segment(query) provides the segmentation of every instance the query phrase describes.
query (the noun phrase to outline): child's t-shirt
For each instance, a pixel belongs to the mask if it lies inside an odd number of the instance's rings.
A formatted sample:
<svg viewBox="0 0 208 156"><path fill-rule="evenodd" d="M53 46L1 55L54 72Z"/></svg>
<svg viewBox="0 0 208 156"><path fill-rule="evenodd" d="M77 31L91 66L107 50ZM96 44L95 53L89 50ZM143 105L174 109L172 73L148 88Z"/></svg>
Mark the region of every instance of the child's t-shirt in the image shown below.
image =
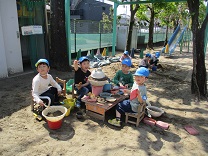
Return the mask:
<svg viewBox="0 0 208 156"><path fill-rule="evenodd" d="M148 66L149 65L147 60L144 58L143 58L139 64L139 66Z"/></svg>
<svg viewBox="0 0 208 156"><path fill-rule="evenodd" d="M41 99L39 98L39 94L40 95L48 90L50 86L49 85L53 86L53 87L57 88L58 91L61 91L62 89L60 85L56 82L50 74L47 74L47 79L42 78L39 73L33 78L32 85L32 95L34 99L37 103L39 103Z"/></svg>
<svg viewBox="0 0 208 156"><path fill-rule="evenodd" d="M130 72L127 74L125 74L121 71L123 70L119 70L116 74L114 78L113 79L113 83L117 85L119 85L119 83L122 83L124 85L128 84L128 87L132 87L133 83L134 83L133 78L132 72L131 74Z"/></svg>
<svg viewBox="0 0 208 156"><path fill-rule="evenodd" d="M88 77L92 74L91 73L88 69L86 73L82 71L80 67L79 67L77 71L75 71L75 77L74 78L75 84L79 84L81 81L83 85L84 84L88 81Z"/></svg>
<svg viewBox="0 0 208 156"><path fill-rule="evenodd" d="M131 92L135 90L136 89L138 89L140 91L140 95L143 99L144 96L145 98L147 93L146 86L144 85L140 86L135 83L134 83L132 88L131 91ZM135 99L130 100L130 104L132 109L134 112L138 112L138 107L140 103L141 102L139 102L137 97L133 98Z"/></svg>

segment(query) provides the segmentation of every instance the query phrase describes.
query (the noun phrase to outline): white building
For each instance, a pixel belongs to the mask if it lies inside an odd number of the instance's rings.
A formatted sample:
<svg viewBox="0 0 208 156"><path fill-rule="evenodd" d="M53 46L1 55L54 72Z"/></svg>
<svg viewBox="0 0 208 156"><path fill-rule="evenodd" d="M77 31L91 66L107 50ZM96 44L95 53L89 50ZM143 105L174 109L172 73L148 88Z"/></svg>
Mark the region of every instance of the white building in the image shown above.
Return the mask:
<svg viewBox="0 0 208 156"><path fill-rule="evenodd" d="M1 0L0 3L0 78L6 77L10 74L21 72L23 72L23 67L21 50L20 41L20 37L18 21L17 9L16 4L16 0Z"/></svg>

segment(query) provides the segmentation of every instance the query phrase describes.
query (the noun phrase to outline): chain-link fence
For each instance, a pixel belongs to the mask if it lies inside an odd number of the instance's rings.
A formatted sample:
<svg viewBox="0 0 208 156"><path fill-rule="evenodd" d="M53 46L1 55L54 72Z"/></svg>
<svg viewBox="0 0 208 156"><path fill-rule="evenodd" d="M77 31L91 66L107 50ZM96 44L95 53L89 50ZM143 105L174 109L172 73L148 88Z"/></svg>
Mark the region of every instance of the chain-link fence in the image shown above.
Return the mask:
<svg viewBox="0 0 208 156"><path fill-rule="evenodd" d="M165 41L166 35L165 29L155 27L154 30L153 39L153 43L162 42L160 41ZM149 35L148 27L146 28L140 28L138 31L138 44L146 44L148 43ZM184 42L187 42L192 40L192 34L190 30L186 30L184 34L183 39ZM174 30L173 29L169 29L167 37L169 40L172 35ZM181 29L183 29L182 27Z"/></svg>
<svg viewBox="0 0 208 156"><path fill-rule="evenodd" d="M101 48L108 47L112 46L112 39L113 35L112 30L112 23L101 22L97 21L78 20L74 20L70 22L71 26L71 53L74 53L81 49L81 51L87 51L89 50Z"/></svg>

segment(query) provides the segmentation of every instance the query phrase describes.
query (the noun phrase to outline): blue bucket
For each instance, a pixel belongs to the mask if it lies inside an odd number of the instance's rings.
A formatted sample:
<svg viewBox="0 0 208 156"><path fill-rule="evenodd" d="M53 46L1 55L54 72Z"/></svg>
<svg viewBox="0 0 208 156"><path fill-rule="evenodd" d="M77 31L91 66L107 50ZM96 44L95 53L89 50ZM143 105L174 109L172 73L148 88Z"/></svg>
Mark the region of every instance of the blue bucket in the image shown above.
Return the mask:
<svg viewBox="0 0 208 156"><path fill-rule="evenodd" d="M152 69L152 71L157 71L157 66L153 66Z"/></svg>
<svg viewBox="0 0 208 156"><path fill-rule="evenodd" d="M103 90L104 92L109 91L112 89L112 84L106 84L103 86Z"/></svg>
<svg viewBox="0 0 208 156"><path fill-rule="evenodd" d="M160 52L156 52L155 55L155 57L159 58L160 56Z"/></svg>

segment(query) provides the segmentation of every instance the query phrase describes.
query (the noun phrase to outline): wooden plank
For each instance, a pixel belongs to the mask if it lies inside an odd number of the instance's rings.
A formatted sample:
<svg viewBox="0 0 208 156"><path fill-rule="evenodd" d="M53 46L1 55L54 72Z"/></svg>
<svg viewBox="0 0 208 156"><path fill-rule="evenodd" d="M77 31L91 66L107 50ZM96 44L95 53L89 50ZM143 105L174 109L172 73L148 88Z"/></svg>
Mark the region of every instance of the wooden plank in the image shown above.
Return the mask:
<svg viewBox="0 0 208 156"><path fill-rule="evenodd" d="M86 115L90 116L103 121L105 120L105 116L102 115L88 110L86 110Z"/></svg>
<svg viewBox="0 0 208 156"><path fill-rule="evenodd" d="M106 110L98 105L96 105L86 104L86 110L89 110L100 114L104 115Z"/></svg>

